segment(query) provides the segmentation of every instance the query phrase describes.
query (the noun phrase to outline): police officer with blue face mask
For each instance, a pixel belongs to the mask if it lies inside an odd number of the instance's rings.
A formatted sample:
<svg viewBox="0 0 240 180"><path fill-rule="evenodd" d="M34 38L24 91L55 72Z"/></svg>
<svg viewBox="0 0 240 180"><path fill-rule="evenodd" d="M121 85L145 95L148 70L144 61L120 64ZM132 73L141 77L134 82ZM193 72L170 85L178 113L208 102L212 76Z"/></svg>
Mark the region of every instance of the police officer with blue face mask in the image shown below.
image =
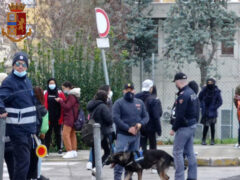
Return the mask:
<svg viewBox="0 0 240 180"><path fill-rule="evenodd" d="M26 180L28 176L35 177L38 175L36 174L30 174L30 160L31 162L30 154L34 145L34 141L33 136L36 132L36 111L32 85L30 81L27 76L28 61L28 57L26 53L22 52L19 52L14 55L13 60L13 70L11 74L2 82L2 86L0 88L0 118L6 118L6 135L10 137L10 141L12 146L12 150L14 165L12 180Z"/></svg>

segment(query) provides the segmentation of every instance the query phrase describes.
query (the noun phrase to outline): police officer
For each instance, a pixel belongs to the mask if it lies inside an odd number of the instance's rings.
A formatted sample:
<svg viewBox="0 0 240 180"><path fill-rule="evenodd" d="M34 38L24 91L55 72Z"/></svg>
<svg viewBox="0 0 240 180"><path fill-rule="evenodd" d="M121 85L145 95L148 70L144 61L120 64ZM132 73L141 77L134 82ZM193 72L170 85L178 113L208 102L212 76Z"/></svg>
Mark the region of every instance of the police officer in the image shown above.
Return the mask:
<svg viewBox="0 0 240 180"><path fill-rule="evenodd" d="M183 151L186 155L188 160L188 180L197 180L197 166L196 159L194 154L193 145L194 136L198 115L198 100L197 96L192 89L188 86L187 77L184 73L176 73L174 80L176 86L179 90L177 99L175 103L176 105L176 109L175 114L176 118L173 124L172 130L170 131L170 135L175 135L173 151L175 168L176 169L175 176L175 180L185 180L184 175L184 166Z"/></svg>
<svg viewBox="0 0 240 180"><path fill-rule="evenodd" d="M30 173L29 169L34 166L30 165L31 159L30 157L33 146L34 139L33 139L32 135L36 133L36 110L34 102L34 97L32 85L30 81L27 76L28 62L28 57L26 53L22 52L19 52L14 55L12 64L13 68L12 72L2 83L0 90L0 118L6 118L6 133L10 138L12 149L11 153L14 161L13 174L11 180L26 180ZM37 174L33 174L36 178Z"/></svg>
<svg viewBox="0 0 240 180"><path fill-rule="evenodd" d="M140 99L135 98L134 93L134 85L131 83L129 83L124 86L124 91L123 89L124 96L116 101L113 106L113 119L116 125L117 131L116 148L116 152L121 152L128 151L130 152L139 151L140 135L139 129L140 131L141 127L148 123L149 119L149 117L144 104ZM123 167L117 164L114 168L114 180L121 180L122 173L123 171Z"/></svg>

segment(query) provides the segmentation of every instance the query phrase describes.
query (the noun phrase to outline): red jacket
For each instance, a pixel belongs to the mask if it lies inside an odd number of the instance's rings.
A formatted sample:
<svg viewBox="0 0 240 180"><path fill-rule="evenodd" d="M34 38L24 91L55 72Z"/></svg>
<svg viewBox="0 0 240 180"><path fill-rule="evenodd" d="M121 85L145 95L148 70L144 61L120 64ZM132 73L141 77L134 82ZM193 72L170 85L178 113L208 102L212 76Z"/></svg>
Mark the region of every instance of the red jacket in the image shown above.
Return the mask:
<svg viewBox="0 0 240 180"><path fill-rule="evenodd" d="M65 101L64 100L60 101L59 101L64 112L63 115L63 124L69 126L69 127L73 127L74 126L74 122L78 114L79 103L78 102L75 96L71 94L70 94Z"/></svg>
<svg viewBox="0 0 240 180"><path fill-rule="evenodd" d="M48 111L48 92L46 92L44 96L45 100L45 107ZM62 91L58 91L58 95L60 99L61 97L65 102L66 99L64 93ZM61 108L61 112L60 119L58 121L59 125L63 124L63 108Z"/></svg>

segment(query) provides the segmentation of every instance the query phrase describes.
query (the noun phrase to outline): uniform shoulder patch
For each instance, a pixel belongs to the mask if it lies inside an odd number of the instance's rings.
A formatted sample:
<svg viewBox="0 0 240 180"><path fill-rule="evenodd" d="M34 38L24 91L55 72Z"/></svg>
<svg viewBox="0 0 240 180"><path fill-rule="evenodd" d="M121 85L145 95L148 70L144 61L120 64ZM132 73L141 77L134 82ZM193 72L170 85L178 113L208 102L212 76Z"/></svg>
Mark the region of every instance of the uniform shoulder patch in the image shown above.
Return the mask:
<svg viewBox="0 0 240 180"><path fill-rule="evenodd" d="M180 95L184 94L184 92L183 90L180 94Z"/></svg>
<svg viewBox="0 0 240 180"><path fill-rule="evenodd" d="M182 99L180 99L179 102L181 104L185 101Z"/></svg>

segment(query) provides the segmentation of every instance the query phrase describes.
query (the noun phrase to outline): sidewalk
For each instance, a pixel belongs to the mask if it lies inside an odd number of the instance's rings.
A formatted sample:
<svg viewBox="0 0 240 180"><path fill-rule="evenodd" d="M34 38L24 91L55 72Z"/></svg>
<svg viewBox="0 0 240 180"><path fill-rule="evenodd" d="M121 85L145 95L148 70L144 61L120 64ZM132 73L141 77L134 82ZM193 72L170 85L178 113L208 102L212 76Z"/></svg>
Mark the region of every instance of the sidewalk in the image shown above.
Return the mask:
<svg viewBox="0 0 240 180"><path fill-rule="evenodd" d="M217 145L211 146L209 145L205 146L199 145L195 145L194 148L197 155L198 165L201 166L239 166L240 164L240 149L234 148L234 145ZM87 161L89 156L89 151L87 150L79 150L78 153L78 157L73 159L63 159L60 155L56 153L52 153L47 157L42 160L46 162L67 161ZM159 148L157 149L161 149L171 154L172 154L172 146L170 145L162 145L157 147Z"/></svg>

